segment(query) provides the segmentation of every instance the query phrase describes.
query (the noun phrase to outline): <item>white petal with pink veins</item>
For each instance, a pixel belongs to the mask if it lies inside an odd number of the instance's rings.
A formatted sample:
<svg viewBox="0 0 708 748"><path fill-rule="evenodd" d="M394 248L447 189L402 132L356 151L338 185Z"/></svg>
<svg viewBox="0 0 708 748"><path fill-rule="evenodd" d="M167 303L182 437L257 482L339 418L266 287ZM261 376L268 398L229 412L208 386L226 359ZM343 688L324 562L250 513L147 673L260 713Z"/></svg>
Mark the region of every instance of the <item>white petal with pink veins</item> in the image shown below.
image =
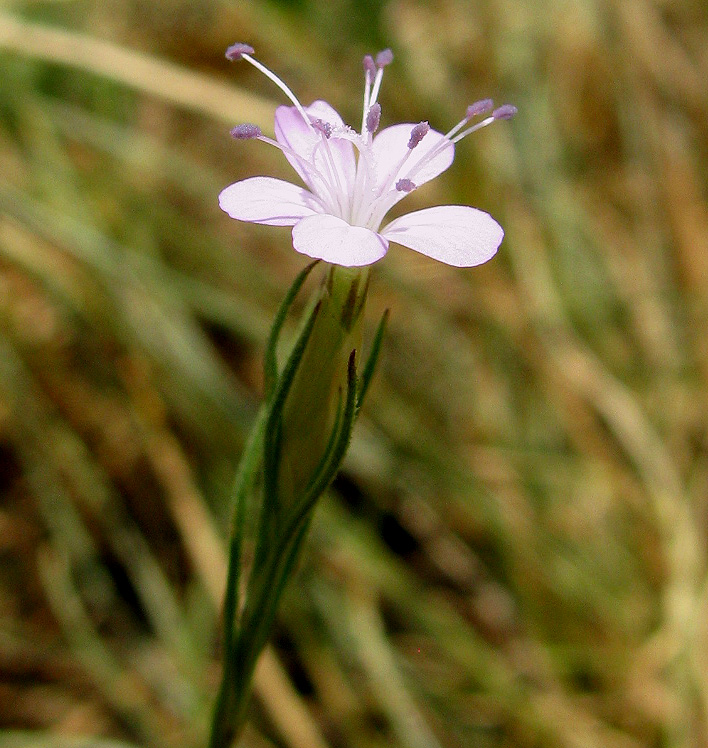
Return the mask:
<svg viewBox="0 0 708 748"><path fill-rule="evenodd" d="M324 214L305 218L295 225L292 232L294 248L299 252L313 258L348 267L356 267L372 264L384 256L388 248L388 241L380 235L366 228L353 226L334 216Z"/></svg>
<svg viewBox="0 0 708 748"><path fill-rule="evenodd" d="M322 209L315 197L303 188L285 181L269 177L253 177L233 184L223 190L219 196L219 206L231 217L239 220L277 226L292 226L304 217L319 213Z"/></svg>
<svg viewBox="0 0 708 748"><path fill-rule="evenodd" d="M407 214L391 222L380 232L390 241L398 243L446 264L458 267L470 267L484 263L494 256L504 236L503 228L488 214L480 210L466 206L447 205L429 208Z"/></svg>

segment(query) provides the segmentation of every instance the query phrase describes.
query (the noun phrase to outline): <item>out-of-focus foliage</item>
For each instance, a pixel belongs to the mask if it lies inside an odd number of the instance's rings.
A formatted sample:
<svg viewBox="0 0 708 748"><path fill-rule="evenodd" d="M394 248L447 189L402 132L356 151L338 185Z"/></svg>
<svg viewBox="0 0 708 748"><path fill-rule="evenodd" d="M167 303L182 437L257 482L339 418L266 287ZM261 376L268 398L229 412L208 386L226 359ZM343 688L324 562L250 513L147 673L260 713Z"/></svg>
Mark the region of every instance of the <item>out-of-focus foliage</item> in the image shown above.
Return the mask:
<svg viewBox="0 0 708 748"><path fill-rule="evenodd" d="M387 306L393 312L381 364L342 475L318 511L305 560L286 598L273 644L260 666L247 746L431 748L565 746L612 748L703 745L708 741L708 598L705 591L708 490L708 9L701 0L513 0L369 1L117 0L113 2L5 0L0 10L0 716L0 746L140 745L162 748L202 746L218 676L218 634L230 481L261 387L260 359L273 311L304 260L290 248L288 231L236 224L217 210L216 195L228 183L255 173L289 175L283 157L259 143L233 143L228 126L252 120L269 132L278 92L250 68L227 63L222 52L231 41L246 41L307 101L324 97L352 121L360 112L362 54L390 45L397 57L383 84L383 122L427 120L444 131L474 99L490 96L518 105L519 116L463 142L448 174L408 198L415 208L442 201L476 205L493 213L508 231L499 255L485 267L459 272L397 247L374 270L368 313L371 329Z"/></svg>

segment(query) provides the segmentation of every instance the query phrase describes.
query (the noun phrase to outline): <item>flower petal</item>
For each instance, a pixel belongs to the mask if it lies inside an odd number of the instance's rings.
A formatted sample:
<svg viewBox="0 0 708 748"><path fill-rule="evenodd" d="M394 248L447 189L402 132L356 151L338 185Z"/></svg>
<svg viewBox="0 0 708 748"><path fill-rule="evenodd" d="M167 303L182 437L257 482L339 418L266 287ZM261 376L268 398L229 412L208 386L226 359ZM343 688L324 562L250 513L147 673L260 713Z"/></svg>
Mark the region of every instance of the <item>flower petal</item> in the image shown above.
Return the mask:
<svg viewBox="0 0 708 748"><path fill-rule="evenodd" d="M353 146L349 139L337 137L337 129L344 129L344 123L339 114L326 101L318 100L304 109L312 119L319 119L331 125L334 131L331 137L324 143L322 137L311 130L295 107L281 106L276 109L275 118L275 135L279 143L290 148L307 162L313 163L320 173L328 176L330 171L326 149L330 152L342 190L350 194L356 171L356 161ZM311 189L316 190L319 182L313 179L301 160L286 154L286 158L303 180Z"/></svg>
<svg viewBox="0 0 708 748"><path fill-rule="evenodd" d="M308 191L298 186L282 180L268 177L252 177L226 187L219 195L219 206L233 218L244 221L277 226L292 226L304 217L312 215L323 210L316 198Z"/></svg>
<svg viewBox="0 0 708 748"><path fill-rule="evenodd" d="M383 229L382 234L389 240L403 245L449 265L459 267L469 267L481 264L489 260L496 252L504 236L503 228L488 214L480 210L466 206L449 205L429 208L407 214L393 221Z"/></svg>
<svg viewBox="0 0 708 748"><path fill-rule="evenodd" d="M295 225L292 231L294 248L300 253L335 264L350 267L364 266L374 263L385 255L388 248L388 241L380 235L366 228L350 225L341 219L332 215L322 214L305 218Z"/></svg>
<svg viewBox="0 0 708 748"><path fill-rule="evenodd" d="M375 161L377 187L381 188L387 180L392 188L398 179L407 178L418 186L436 177L448 168L454 160L455 147L451 142L428 161L432 151L444 142L444 135L434 130L429 130L416 147L411 150L410 155L401 169L396 168L409 150L408 145L412 130L417 125L410 123L402 123L385 128L374 137L372 148ZM400 193L402 198L407 193Z"/></svg>

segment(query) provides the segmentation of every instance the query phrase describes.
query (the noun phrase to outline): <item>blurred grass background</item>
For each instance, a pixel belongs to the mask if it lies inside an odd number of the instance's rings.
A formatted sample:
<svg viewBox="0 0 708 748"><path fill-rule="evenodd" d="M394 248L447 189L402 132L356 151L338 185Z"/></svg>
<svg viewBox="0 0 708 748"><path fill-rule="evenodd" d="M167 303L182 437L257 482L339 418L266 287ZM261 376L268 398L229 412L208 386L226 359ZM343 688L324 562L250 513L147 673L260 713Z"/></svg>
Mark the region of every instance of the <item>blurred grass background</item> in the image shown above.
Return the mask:
<svg viewBox="0 0 708 748"><path fill-rule="evenodd" d="M702 746L708 744L708 589L705 582L708 505L708 8L702 0L443 0L439 2L319 0L3 0L0 11L0 746L202 746L219 675L218 638L230 480L261 390L261 351L274 310L304 260L290 248L288 231L235 223L218 210L215 196L229 182L257 173L290 177L284 158L259 144L234 143L228 127L251 120L270 133L278 91L248 66L228 64L222 53L232 41L246 41L306 102L325 97L352 123L360 118L361 56L389 45L397 56L383 83L383 124L426 119L444 132L471 101L488 96L518 105L520 114L463 142L450 172L409 198L407 208L451 201L490 210L508 232L498 257L482 268L458 272L396 246L374 271L368 314L371 330L385 307L393 311L382 362L341 477L318 510L306 556L286 597L272 647L261 662L246 748L414 748Z"/></svg>

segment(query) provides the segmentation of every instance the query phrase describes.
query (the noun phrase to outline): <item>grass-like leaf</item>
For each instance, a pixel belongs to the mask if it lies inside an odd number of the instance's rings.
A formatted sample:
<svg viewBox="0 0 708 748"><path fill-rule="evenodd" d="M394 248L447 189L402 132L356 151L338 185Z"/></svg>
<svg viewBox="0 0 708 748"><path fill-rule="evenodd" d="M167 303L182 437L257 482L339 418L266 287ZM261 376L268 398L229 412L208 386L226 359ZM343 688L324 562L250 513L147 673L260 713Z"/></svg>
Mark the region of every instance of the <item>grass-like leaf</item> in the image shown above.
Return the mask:
<svg viewBox="0 0 708 748"><path fill-rule="evenodd" d="M267 345L264 358L264 380L265 400L270 399L278 379L277 348L281 331L288 312L299 291L310 273L319 262L319 259L309 264L299 273L290 287L279 308L274 319Z"/></svg>
<svg viewBox="0 0 708 748"><path fill-rule="evenodd" d="M357 397L357 411L360 409L363 403L375 371L379 356L382 342L389 316L388 308L384 313L377 327L373 341L371 350L365 364L360 378Z"/></svg>

